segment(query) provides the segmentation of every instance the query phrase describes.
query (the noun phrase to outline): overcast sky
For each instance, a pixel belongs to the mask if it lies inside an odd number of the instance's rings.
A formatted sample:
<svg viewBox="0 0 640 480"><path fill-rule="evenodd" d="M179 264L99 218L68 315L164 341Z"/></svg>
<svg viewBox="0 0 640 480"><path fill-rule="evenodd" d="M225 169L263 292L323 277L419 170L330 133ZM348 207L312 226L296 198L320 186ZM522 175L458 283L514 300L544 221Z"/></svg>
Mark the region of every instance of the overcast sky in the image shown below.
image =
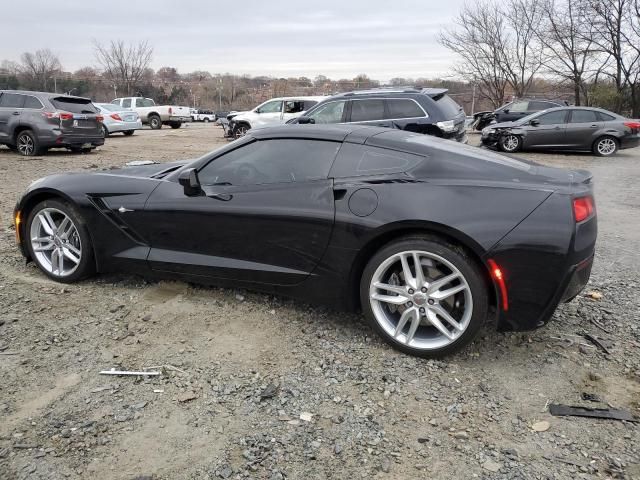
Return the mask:
<svg viewBox="0 0 640 480"><path fill-rule="evenodd" d="M2 2L2 38L0 45L0 59L19 60L20 53L47 47L59 56L65 70L72 71L83 66L96 66L91 39L106 42L114 38L134 42L147 39L154 47L152 67L173 66L183 73L195 70L257 75L314 77L320 73L333 78L351 78L360 73L367 73L374 79L385 80L395 77L441 77L450 75L454 60L449 52L437 43L437 34L441 28L450 24L465 0L299 0L137 0L77 1L26 0L19 2Z"/></svg>

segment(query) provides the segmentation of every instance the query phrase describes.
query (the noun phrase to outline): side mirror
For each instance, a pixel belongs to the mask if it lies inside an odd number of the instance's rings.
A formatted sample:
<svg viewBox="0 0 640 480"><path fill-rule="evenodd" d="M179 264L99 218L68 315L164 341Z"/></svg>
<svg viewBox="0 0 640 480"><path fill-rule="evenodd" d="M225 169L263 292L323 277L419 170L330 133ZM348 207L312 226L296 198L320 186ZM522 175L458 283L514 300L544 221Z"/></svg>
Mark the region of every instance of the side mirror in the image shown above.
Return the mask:
<svg viewBox="0 0 640 480"><path fill-rule="evenodd" d="M315 124L315 120L313 118L305 116L300 116L299 118L298 116L297 123L300 124Z"/></svg>
<svg viewBox="0 0 640 480"><path fill-rule="evenodd" d="M510 110L509 109L505 109L504 108L503 113L508 114Z"/></svg>
<svg viewBox="0 0 640 480"><path fill-rule="evenodd" d="M539 120L535 119L533 119L529 122L531 126L538 126L540 124Z"/></svg>
<svg viewBox="0 0 640 480"><path fill-rule="evenodd" d="M185 195L190 196L196 196L201 193L201 189L199 180L197 174L197 170L194 168L189 168L182 171L179 176L178 179L179 184L183 186Z"/></svg>

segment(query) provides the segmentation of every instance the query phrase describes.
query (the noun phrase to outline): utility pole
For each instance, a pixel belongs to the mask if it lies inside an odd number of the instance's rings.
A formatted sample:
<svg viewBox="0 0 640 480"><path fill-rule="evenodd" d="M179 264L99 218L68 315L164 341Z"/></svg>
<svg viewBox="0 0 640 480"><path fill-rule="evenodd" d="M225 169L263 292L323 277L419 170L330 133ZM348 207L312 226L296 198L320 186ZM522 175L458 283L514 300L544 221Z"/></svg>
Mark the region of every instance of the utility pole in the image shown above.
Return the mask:
<svg viewBox="0 0 640 480"><path fill-rule="evenodd" d="M55 75L54 78L54 93L57 93L57 79Z"/></svg>
<svg viewBox="0 0 640 480"><path fill-rule="evenodd" d="M475 82L473 85L472 96L471 117L472 116L474 115L475 105L476 86Z"/></svg>
<svg viewBox="0 0 640 480"><path fill-rule="evenodd" d="M218 89L219 97L219 110L222 111L221 92L222 94L222 78L219 78L219 85Z"/></svg>

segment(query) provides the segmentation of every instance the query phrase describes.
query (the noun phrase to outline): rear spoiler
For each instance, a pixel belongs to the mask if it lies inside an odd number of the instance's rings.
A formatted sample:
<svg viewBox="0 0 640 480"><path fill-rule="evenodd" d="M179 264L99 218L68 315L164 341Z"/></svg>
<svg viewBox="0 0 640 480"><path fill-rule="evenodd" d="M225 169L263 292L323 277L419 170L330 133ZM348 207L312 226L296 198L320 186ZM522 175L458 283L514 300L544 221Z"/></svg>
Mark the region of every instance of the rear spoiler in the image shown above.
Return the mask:
<svg viewBox="0 0 640 480"><path fill-rule="evenodd" d="M591 184L593 180L593 176L592 172L582 169L577 170L573 170L572 173L574 177L572 183L577 184L583 184L587 185Z"/></svg>
<svg viewBox="0 0 640 480"><path fill-rule="evenodd" d="M439 99L448 92L448 89L444 88L433 88L425 87L427 88L422 88L421 93L425 94L431 97L432 99L437 100Z"/></svg>

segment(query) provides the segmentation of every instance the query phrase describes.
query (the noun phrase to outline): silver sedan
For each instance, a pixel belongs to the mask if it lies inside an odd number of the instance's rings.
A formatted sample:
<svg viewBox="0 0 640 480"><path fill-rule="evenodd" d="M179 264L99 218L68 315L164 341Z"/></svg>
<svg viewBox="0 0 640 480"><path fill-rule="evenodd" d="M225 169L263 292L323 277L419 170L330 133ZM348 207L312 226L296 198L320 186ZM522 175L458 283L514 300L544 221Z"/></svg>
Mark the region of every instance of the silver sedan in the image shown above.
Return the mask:
<svg viewBox="0 0 640 480"><path fill-rule="evenodd" d="M112 104L98 103L95 105L103 115L104 118L102 127L105 138L113 133L121 132L128 136L134 134L135 130L142 128L142 123L137 112L123 109L121 106Z"/></svg>

